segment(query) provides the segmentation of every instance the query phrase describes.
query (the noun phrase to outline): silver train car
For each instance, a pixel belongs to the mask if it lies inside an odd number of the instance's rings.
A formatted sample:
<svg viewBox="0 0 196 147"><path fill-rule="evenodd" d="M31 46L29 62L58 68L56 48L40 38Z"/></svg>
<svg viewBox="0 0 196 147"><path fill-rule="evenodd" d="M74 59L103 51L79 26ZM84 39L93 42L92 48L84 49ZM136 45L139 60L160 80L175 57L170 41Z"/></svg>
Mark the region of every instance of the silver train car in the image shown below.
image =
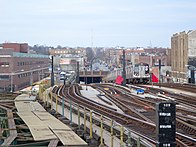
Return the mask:
<svg viewBox="0 0 196 147"><path fill-rule="evenodd" d="M150 82L150 76L149 69L149 65L145 63L140 63L138 64L137 64L126 66L125 71L126 69L126 83L129 84L129 83L136 84L142 84L140 83L146 84ZM122 76L122 74L123 68L119 68L117 69L112 71L106 76L105 81L110 82L115 82L115 81L117 77L118 76Z"/></svg>

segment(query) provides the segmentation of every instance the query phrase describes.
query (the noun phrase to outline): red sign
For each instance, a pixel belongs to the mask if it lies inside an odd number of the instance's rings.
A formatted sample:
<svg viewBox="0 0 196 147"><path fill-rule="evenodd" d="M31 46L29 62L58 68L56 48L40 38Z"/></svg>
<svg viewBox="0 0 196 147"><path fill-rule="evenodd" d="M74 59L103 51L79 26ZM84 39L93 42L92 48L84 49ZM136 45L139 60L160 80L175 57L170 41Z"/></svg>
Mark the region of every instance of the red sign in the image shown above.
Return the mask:
<svg viewBox="0 0 196 147"><path fill-rule="evenodd" d="M124 80L122 76L117 76L115 83L119 85L121 85L123 81Z"/></svg>
<svg viewBox="0 0 196 147"><path fill-rule="evenodd" d="M158 79L152 72L152 82L158 83Z"/></svg>

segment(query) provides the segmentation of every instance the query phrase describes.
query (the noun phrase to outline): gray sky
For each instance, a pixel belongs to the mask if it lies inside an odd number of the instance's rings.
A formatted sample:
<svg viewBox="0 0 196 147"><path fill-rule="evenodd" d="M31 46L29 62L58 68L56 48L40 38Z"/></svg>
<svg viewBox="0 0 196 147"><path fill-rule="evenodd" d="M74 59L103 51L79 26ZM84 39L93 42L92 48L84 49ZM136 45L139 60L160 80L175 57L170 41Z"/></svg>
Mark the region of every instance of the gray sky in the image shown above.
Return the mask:
<svg viewBox="0 0 196 147"><path fill-rule="evenodd" d="M35 44L57 46L57 45L77 47L78 46L90 46L93 39L93 46L113 47L118 46L133 47L137 46L144 47L150 46L155 47L170 47L170 38L175 32L186 31L196 29L196 0L0 0L0 42L26 42L33 46Z"/></svg>

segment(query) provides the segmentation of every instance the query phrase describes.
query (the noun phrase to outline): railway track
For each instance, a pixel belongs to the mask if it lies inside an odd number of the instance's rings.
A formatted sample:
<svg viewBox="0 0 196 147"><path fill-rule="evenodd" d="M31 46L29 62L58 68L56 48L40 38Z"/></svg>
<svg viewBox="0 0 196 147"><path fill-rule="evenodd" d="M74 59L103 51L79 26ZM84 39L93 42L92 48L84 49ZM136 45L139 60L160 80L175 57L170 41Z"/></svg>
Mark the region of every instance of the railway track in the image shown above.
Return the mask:
<svg viewBox="0 0 196 147"><path fill-rule="evenodd" d="M194 96L189 95L181 93L177 94L179 93L172 92L167 90L155 88L153 87L148 87L141 85L138 87L146 88L146 92L151 93L157 94L158 93L164 93L164 95L171 98L172 99L176 99L174 100L178 103L181 103L191 106L195 107L196 103L196 95Z"/></svg>
<svg viewBox="0 0 196 147"><path fill-rule="evenodd" d="M171 100L176 102L177 106L177 112L179 112L184 115L188 116L189 115L195 117L196 117L196 97L194 96L187 95L183 94L179 94L171 92L167 90L159 89L151 87L141 86L142 88L146 88L146 92L149 93L154 94L152 95L157 95L157 97L156 99L148 97L145 98L148 99L151 101L157 102L165 100ZM158 94L161 93L165 93L161 95Z"/></svg>
<svg viewBox="0 0 196 147"><path fill-rule="evenodd" d="M116 111L110 109L106 107L102 106L97 103L90 101L89 101L85 98L78 95L77 92L78 94L77 86L67 87L63 86L63 87L57 90L57 88L55 88L56 93L58 93L62 96L65 97L81 106L86 107L101 114L110 118L114 120L120 124L127 127L128 126L131 130L137 134L140 134L140 136L142 135L145 139L154 144L155 144L156 135L155 130L155 125L151 123L135 118L125 114L122 114Z"/></svg>
<svg viewBox="0 0 196 147"><path fill-rule="evenodd" d="M93 110L110 118L127 127L128 127L134 132L141 134L146 137L146 139L150 141L155 143L156 138L155 133L156 126L152 123L133 117L130 116L125 114L121 114L117 112L106 107L100 105L100 104L90 101L85 98L80 96L80 93L77 86L73 85L75 86L69 87L54 88L52 92L57 93L64 97L68 98L79 105L81 105L88 108ZM185 135L177 134L176 138L177 144L177 146L186 145L188 144L188 146L195 146L195 139L187 136Z"/></svg>
<svg viewBox="0 0 196 147"><path fill-rule="evenodd" d="M0 101L3 101L1 102L6 101L11 101L15 99L20 93L0 93Z"/></svg>
<svg viewBox="0 0 196 147"><path fill-rule="evenodd" d="M195 119L192 118L194 117L190 117L194 120L192 120L193 124L189 124L184 121L181 119L180 119L181 117L177 115L176 124L178 133L179 132L184 132L182 133L187 135L187 136L192 138L195 139L196 129L194 125L195 123ZM142 105L141 101L145 102L147 106L150 102L151 104L151 106L155 106L155 105L157 101L156 102L150 101L152 102L147 101L147 103L145 99L142 99L137 96L131 95L132 94L127 94L127 90L124 90L121 88L114 87L110 85L100 85L104 87L102 88L103 92L104 92L108 94L106 90L105 91L106 87L110 89L113 89L114 92L118 94L118 96L120 95L122 96L118 98L120 99L124 99L124 97L126 97L128 102L128 97L131 97L132 99L132 100L137 97L138 101L138 103ZM143 114L147 117L148 117L155 122L155 108L153 109L153 108L149 110L153 110L152 111L150 116ZM114 95L110 97L115 97L115 95ZM192 111L191 115L193 113ZM179 138L182 139L182 137ZM127 103L126 100L125 102ZM109 90L111 91L113 91L111 90ZM140 99L140 103L139 101Z"/></svg>
<svg viewBox="0 0 196 147"><path fill-rule="evenodd" d="M133 117L137 117L135 118L141 119L145 121L147 121L151 123L155 123L152 120L152 116L155 116L155 114L149 109L152 109L153 109L153 107L147 104L142 102L139 100L129 96L128 98L126 94L124 93L126 92L122 92L115 88L111 88L110 86L102 85L103 86L97 85L95 85L91 87L93 87L105 93L106 93L106 97L108 98L120 108L124 111L123 112L127 114L127 115L131 115ZM114 92L111 94L110 90ZM146 109L148 109L150 110L148 111L144 110ZM147 115L143 115L144 112ZM108 90L104 90L107 89L108 87ZM151 115L151 118L148 117L150 117Z"/></svg>
<svg viewBox="0 0 196 147"><path fill-rule="evenodd" d="M195 93L196 89L196 85L183 83L154 83L154 85L164 87L173 88L182 90Z"/></svg>

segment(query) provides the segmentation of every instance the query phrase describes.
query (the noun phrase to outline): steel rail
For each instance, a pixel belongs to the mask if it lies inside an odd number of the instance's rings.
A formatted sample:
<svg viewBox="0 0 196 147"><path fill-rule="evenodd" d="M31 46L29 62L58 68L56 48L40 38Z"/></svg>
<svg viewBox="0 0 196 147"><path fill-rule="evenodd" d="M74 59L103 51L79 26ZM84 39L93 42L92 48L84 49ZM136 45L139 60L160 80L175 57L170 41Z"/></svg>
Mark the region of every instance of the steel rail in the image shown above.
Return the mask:
<svg viewBox="0 0 196 147"><path fill-rule="evenodd" d="M104 115L113 119L119 123L123 125L131 127L132 125L132 129L137 129L137 133L138 131L142 134L144 134L144 136L148 136L148 138L155 140L155 136L152 134L155 134L155 125L151 123L146 122L136 118L132 117L128 115L122 114L115 111L109 110L101 106L93 104L87 100L84 99L80 97L75 93L69 94L71 89L69 87L68 91L64 92L64 94L68 94L63 96L70 98L75 102L88 108L98 112ZM146 132L146 134L144 133L142 132ZM150 136L152 137L149 137Z"/></svg>
<svg viewBox="0 0 196 147"><path fill-rule="evenodd" d="M150 142L152 144L156 144L156 141L154 139L147 137L149 135L145 135L142 133L137 132L132 130L132 132L136 134L141 137L142 140L146 143L148 142L145 142L147 141ZM60 99L62 98L62 95L60 95L59 98L59 104L61 104L61 100ZM83 106L84 107L90 110L90 108L89 107ZM66 92L66 94L70 92L66 91L64 91L65 94ZM106 115L102 115L105 117L109 119ZM95 113L100 114L99 112L95 111ZM74 101L72 102L78 105L76 101L75 103ZM127 115L125 116L130 118L130 116ZM63 96L64 97L69 98L67 96ZM58 90L54 90L58 93L60 93L56 91ZM68 107L70 106L66 106L64 107ZM147 128L150 129L150 128L151 127ZM130 125L129 123L128 125ZM153 125L152 123L151 125ZM151 132L150 134L152 134ZM111 117L110 118L111 120ZM145 140L146 139L146 141Z"/></svg>
<svg viewBox="0 0 196 147"><path fill-rule="evenodd" d="M182 130L188 134L189 136L190 138L190 135L193 139L195 136L196 132L195 127L184 122L178 119L176 119L177 124L177 128L178 128Z"/></svg>

